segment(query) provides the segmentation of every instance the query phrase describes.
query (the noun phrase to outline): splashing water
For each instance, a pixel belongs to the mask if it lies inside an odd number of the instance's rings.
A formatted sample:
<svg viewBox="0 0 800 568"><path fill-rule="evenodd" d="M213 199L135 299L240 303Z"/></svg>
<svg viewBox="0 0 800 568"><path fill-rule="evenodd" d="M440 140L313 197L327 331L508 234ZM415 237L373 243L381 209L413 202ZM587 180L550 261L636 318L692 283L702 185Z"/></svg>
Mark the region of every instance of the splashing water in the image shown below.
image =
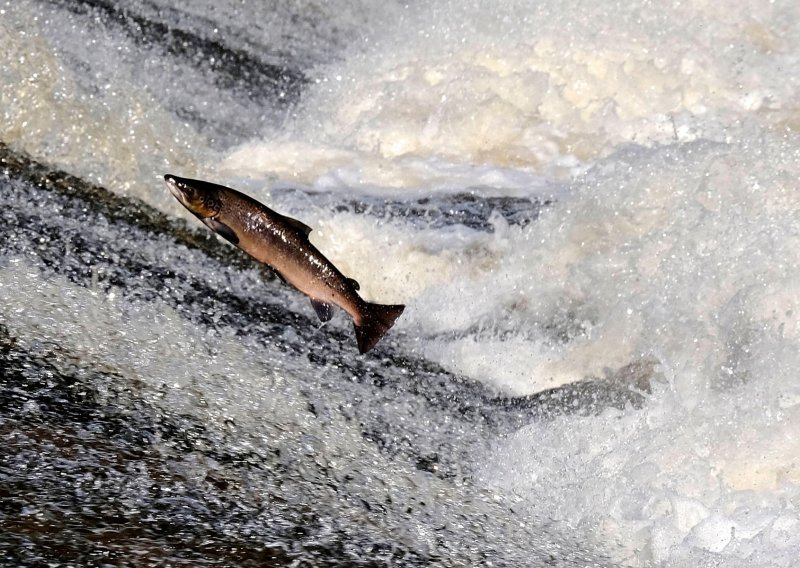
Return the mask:
<svg viewBox="0 0 800 568"><path fill-rule="evenodd" d="M156 447L183 501L199 508L192 519L266 543L292 538L267 526L302 526L306 514L314 518L296 550L267 546L279 558L365 558L371 542L378 562L426 563L560 561L565 565L698 566L793 566L800 551L798 410L800 139L797 134L800 49L800 15L795 1L762 3L743 10L736 2L434 2L423 5L284 2L269 10L232 2L176 8L157 2L25 2L5 3L0 11L0 99L3 113L0 142L148 208L148 220L167 213L163 226L113 217L114 208L91 213L92 198L55 197L7 170L1 183L8 227L17 227L0 248L0 321L13 351L36 369L50 369L34 354L53 351L59 372L89 386L158 432ZM314 227L311 239L343 272L359 281L367 299L407 304L381 359L353 363L347 321L337 318L317 334L306 303L204 237L184 236L180 210L158 180L166 170L235 186ZM142 470L118 474L127 509L154 511L166 502L151 492ZM561 395L588 382L632 391L638 398L585 406ZM4 423L27 424L46 403L30 394ZM168 432L202 430L186 452ZM561 410L550 415L530 410L552 394ZM213 495L217 505L193 498L188 488ZM630 369L645 369L646 381L633 380ZM154 475L154 456L138 461Z"/></svg>

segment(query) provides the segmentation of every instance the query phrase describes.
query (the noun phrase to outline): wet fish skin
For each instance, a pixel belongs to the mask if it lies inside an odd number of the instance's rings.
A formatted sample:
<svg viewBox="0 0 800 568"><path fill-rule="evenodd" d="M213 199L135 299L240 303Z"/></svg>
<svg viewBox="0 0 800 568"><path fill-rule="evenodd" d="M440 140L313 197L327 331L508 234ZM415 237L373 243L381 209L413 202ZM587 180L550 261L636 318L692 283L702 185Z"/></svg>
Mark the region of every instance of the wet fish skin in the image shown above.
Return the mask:
<svg viewBox="0 0 800 568"><path fill-rule="evenodd" d="M312 229L300 221L280 214L252 198L234 189L209 182L166 174L164 178L168 189L177 200L208 227L259 261L272 267L282 279L309 297L320 320L327 321L331 318L331 304L346 310L353 320L360 353L370 351L403 312L404 305L385 305L366 302L358 295L359 285L355 280L345 277L307 238Z"/></svg>

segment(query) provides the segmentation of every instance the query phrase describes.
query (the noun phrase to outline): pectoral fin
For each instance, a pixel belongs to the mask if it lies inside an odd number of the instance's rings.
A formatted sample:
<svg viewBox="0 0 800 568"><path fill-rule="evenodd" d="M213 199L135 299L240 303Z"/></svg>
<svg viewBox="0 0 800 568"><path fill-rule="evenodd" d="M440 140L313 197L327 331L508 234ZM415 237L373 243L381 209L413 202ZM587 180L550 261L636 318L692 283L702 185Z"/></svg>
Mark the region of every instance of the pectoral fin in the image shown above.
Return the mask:
<svg viewBox="0 0 800 568"><path fill-rule="evenodd" d="M213 218L202 219L203 223L215 232L233 244L239 244L239 239L235 232L227 225Z"/></svg>
<svg viewBox="0 0 800 568"><path fill-rule="evenodd" d="M312 298L311 303L320 321L324 322L328 322L332 317L332 305L316 300Z"/></svg>

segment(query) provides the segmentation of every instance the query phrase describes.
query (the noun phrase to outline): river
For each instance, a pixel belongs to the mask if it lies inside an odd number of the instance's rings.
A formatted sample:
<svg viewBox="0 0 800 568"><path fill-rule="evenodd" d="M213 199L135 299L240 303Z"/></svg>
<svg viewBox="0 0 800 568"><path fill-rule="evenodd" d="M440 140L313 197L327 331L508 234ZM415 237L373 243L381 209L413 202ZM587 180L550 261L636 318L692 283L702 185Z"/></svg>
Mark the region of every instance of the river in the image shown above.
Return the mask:
<svg viewBox="0 0 800 568"><path fill-rule="evenodd" d="M800 277L800 98L800 9L792 2L758 2L745 13L736 2L618 3L544 0L397 2L282 0L268 4L238 0L175 3L162 0L22 0L0 4L0 438L0 558L5 565L34 566L793 566L800 553ZM202 226L175 201L162 182L165 172L230 185L313 227L311 239L372 301L406 304L406 312L372 352L359 356L350 319L342 312L321 326L306 298Z"/></svg>

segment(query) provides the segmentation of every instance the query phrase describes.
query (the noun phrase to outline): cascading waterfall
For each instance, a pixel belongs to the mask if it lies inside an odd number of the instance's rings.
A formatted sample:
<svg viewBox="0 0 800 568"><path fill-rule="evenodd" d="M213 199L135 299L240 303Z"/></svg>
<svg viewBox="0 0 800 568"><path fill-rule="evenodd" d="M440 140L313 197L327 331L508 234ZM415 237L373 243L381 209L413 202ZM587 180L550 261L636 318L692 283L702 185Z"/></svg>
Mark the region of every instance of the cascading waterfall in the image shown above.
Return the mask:
<svg viewBox="0 0 800 568"><path fill-rule="evenodd" d="M184 7L160 0L24 0L0 3L0 359L0 558L9 565L210 564L230 565L793 566L800 551L798 324L800 177L800 7L786 0L742 8L737 2L635 3L538 1L400 3L284 1L274 3L196 2ZM393 331L368 356L359 356L343 313L321 328L306 300L185 214L162 185L165 172L231 185L314 228L311 239L343 272L359 281L365 299L408 305Z"/></svg>

